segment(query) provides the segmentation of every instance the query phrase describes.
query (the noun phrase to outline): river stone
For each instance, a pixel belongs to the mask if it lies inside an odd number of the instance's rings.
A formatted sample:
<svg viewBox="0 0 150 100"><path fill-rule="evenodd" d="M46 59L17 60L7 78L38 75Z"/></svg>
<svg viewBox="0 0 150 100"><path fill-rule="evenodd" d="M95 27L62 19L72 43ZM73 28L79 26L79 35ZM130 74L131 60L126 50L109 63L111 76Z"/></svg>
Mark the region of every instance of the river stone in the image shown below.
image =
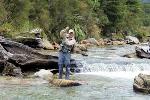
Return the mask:
<svg viewBox="0 0 150 100"><path fill-rule="evenodd" d="M129 53L131 54L127 54L123 55L123 57L132 58L137 58L136 53Z"/></svg>
<svg viewBox="0 0 150 100"><path fill-rule="evenodd" d="M140 73L139 75L134 78L133 88L135 92L136 91L146 93L150 93L150 75L142 74Z"/></svg>
<svg viewBox="0 0 150 100"><path fill-rule="evenodd" d="M49 80L49 78L53 78L53 72L52 74L51 70L40 69L40 70L35 73L34 72L34 76L39 77L46 80Z"/></svg>
<svg viewBox="0 0 150 100"><path fill-rule="evenodd" d="M132 44L138 44L139 43L139 39L135 37L131 36L126 36L127 42L127 43Z"/></svg>
<svg viewBox="0 0 150 100"><path fill-rule="evenodd" d="M85 44L78 44L77 43L76 48L78 48L82 51L87 51L87 45Z"/></svg>
<svg viewBox="0 0 150 100"><path fill-rule="evenodd" d="M94 38L90 38L86 40L88 41L88 42L95 45L99 45L99 42Z"/></svg>

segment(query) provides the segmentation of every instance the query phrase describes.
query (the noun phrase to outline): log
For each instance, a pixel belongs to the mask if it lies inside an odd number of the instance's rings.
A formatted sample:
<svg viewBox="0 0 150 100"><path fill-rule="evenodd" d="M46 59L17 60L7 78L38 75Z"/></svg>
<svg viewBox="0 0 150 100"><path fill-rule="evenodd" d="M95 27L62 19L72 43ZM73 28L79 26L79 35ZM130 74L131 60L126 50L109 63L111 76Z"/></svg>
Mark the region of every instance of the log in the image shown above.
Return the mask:
<svg viewBox="0 0 150 100"><path fill-rule="evenodd" d="M34 70L36 71L43 68L44 69L58 69L58 58L57 56L47 55L42 54L36 51L36 50L21 43L16 42L5 38L0 38L0 49L1 49L0 53L1 59L5 59L9 62L15 65L15 66L20 67L22 71L34 71ZM76 63L74 59L71 59L71 63L72 69L76 68L77 67Z"/></svg>
<svg viewBox="0 0 150 100"><path fill-rule="evenodd" d="M53 85L61 87L65 87L78 86L82 85L83 84L78 81L71 80L61 79L52 79L48 81L50 82L49 83L53 84Z"/></svg>
<svg viewBox="0 0 150 100"><path fill-rule="evenodd" d="M42 69L40 70L34 74L34 76L39 77L45 80L46 80L51 84L55 86L61 87L65 87L78 86L84 84L79 81L75 80L58 79L55 79L53 76L53 72L52 74L51 70L48 70Z"/></svg>

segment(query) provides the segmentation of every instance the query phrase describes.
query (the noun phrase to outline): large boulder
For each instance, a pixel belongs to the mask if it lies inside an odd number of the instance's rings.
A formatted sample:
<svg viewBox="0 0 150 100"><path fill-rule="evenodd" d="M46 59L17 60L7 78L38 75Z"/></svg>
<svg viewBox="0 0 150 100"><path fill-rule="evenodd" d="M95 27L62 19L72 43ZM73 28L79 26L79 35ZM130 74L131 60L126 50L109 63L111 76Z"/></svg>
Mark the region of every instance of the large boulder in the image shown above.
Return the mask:
<svg viewBox="0 0 150 100"><path fill-rule="evenodd" d="M139 75L134 78L134 80L133 87L134 91L146 93L150 93L150 75L142 74L140 73Z"/></svg>
<svg viewBox="0 0 150 100"><path fill-rule="evenodd" d="M138 44L139 43L139 39L135 37L131 36L126 36L127 43L132 44Z"/></svg>

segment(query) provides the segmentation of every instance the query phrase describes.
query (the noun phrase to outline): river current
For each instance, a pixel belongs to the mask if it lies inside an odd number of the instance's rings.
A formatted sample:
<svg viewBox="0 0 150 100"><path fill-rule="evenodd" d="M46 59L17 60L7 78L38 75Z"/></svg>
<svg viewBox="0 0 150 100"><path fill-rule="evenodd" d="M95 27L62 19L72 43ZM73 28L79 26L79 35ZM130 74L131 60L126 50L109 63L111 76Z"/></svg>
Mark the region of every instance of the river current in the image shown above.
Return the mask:
<svg viewBox="0 0 150 100"><path fill-rule="evenodd" d="M122 55L130 53L135 52L134 48L136 47L133 45L126 45L124 46L112 46L101 48L94 47L90 48L87 52L89 56L86 57L79 54L73 54L72 57L82 64L81 71L80 73L77 73L72 76L73 79L79 80L85 83L83 85L75 87L56 87L49 84L43 81L39 80L28 80L20 81L20 84L15 84L14 79L13 81L1 82L0 89L0 100L150 100L150 95L139 93L134 92L132 87L133 85L134 77L140 73L150 73L150 60L148 59L128 58L122 57ZM31 84L26 84L23 82L29 83ZM14 84L10 84L13 83L14 81Z"/></svg>

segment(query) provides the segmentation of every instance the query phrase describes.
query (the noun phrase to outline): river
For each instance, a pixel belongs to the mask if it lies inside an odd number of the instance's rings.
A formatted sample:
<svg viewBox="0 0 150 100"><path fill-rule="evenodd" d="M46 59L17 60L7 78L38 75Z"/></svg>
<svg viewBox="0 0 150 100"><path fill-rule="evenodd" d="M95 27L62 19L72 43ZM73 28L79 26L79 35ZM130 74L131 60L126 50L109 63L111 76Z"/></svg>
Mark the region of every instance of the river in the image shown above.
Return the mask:
<svg viewBox="0 0 150 100"><path fill-rule="evenodd" d="M121 57L121 56L125 54L134 52L134 45L127 45L125 46L111 46L103 48L101 48L93 47L88 50L88 55L90 55L86 57L78 54L74 54L71 56L77 60L77 61L82 63L83 67L80 68L81 72L73 75L72 78L78 80L83 81L85 84L75 87L56 87L46 83L43 81L35 79L33 80L31 79L19 81L19 85L14 83L19 80L17 79L13 80L13 81L9 79L4 80L8 82L0 82L1 83L0 88L0 100L150 100L150 95L139 93L135 93L133 90L133 83L134 77L140 73L150 73L150 60L148 59L129 58Z"/></svg>

